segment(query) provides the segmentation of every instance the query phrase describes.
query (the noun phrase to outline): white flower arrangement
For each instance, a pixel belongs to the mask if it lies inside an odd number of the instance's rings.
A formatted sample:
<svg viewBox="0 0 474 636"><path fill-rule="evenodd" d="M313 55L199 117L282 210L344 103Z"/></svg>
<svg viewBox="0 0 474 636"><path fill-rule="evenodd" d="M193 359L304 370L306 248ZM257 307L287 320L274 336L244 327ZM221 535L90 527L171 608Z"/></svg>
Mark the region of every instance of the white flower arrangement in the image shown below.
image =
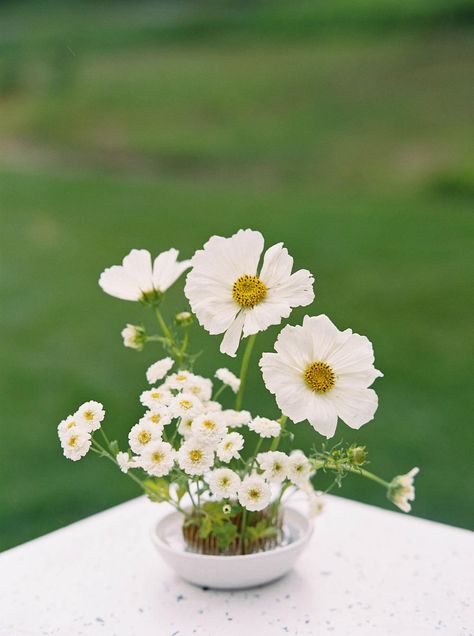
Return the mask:
<svg viewBox="0 0 474 636"><path fill-rule="evenodd" d="M153 259L147 250L132 250L119 265L104 270L98 282L105 292L117 298L139 302L154 313L161 333L150 335L144 327L127 324L122 333L124 345L137 350L158 342L166 354L146 369L147 388L138 397L144 408L143 416L129 428L128 448L120 450L117 441L110 441L102 425L105 413L101 403L88 400L57 426L64 455L75 462L90 451L112 460L121 471L133 479L153 502L166 502L184 515L184 528L196 527L199 539L214 537L222 554L232 554L233 545L244 553L265 547L265 539L278 536L283 498L298 490L306 494L312 515L322 509L321 492L312 486L321 471L332 473L337 486L348 473L360 474L382 485L393 503L407 513L415 496L413 481L417 468L388 482L366 470L367 454L364 445L326 447L307 453L292 447L291 423L309 422L315 431L329 439L335 434L338 418L355 430L373 419L379 400L370 385L383 374L374 367L373 347L368 339L347 329L340 331L326 315L306 316L302 325L285 325L278 335L272 352L262 353L259 363L265 386L275 398L280 414L254 415L242 408L252 351L257 333L288 318L293 308L313 303L313 276L308 270L293 271L293 259L281 243L268 248L259 267L264 241L262 234L247 228L228 238L213 236L190 260L178 262L178 251L172 248ZM235 358L242 337L247 340L238 375L224 366L216 370L214 377L220 385L193 372L197 357L189 351L189 333L195 319L211 334L224 334L220 352ZM177 313L172 324L160 313L166 291L188 269L184 292L192 310ZM234 393L234 404L228 404Z"/></svg>

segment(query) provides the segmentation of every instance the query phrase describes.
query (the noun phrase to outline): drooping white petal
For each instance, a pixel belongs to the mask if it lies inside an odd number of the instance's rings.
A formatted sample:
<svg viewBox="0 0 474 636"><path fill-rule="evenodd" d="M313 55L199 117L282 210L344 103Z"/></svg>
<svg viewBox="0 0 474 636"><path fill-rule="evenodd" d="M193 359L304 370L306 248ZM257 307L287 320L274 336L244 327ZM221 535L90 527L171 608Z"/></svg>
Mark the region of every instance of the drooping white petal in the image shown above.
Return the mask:
<svg viewBox="0 0 474 636"><path fill-rule="evenodd" d="M239 345L246 313L242 310L237 316L234 321L225 333L225 334L220 346L220 351L234 358Z"/></svg>
<svg viewBox="0 0 474 636"><path fill-rule="evenodd" d="M335 407L340 418L350 427L354 429L358 429L365 424L373 419L378 406L378 397L374 390L366 388L362 389L338 389L337 385L333 392L331 392L331 399Z"/></svg>
<svg viewBox="0 0 474 636"><path fill-rule="evenodd" d="M100 287L108 294L121 299L132 301L138 301L142 295L142 291L137 283L135 278L129 275L122 266L112 266L112 267L105 269L100 276L99 281Z"/></svg>
<svg viewBox="0 0 474 636"><path fill-rule="evenodd" d="M301 306L306 306L312 303L315 297L313 287L314 280L313 275L307 270L303 269L297 271L277 285L269 287L268 300L272 298L278 298L279 302L286 302L290 308Z"/></svg>
<svg viewBox="0 0 474 636"><path fill-rule="evenodd" d="M335 433L337 424L338 414L332 401L325 396L313 394L311 397L311 406L307 418L315 430L327 438L333 437Z"/></svg>
<svg viewBox="0 0 474 636"><path fill-rule="evenodd" d="M171 248L171 249L161 253L154 260L152 276L153 284L154 288L158 291L164 292L176 281L183 272L191 266L191 260L186 260L179 262L177 260L179 254L178 250Z"/></svg>
<svg viewBox="0 0 474 636"><path fill-rule="evenodd" d="M123 260L123 267L124 269L130 277L134 278L141 291L145 293L153 290L152 269L150 251L143 249L133 249Z"/></svg>

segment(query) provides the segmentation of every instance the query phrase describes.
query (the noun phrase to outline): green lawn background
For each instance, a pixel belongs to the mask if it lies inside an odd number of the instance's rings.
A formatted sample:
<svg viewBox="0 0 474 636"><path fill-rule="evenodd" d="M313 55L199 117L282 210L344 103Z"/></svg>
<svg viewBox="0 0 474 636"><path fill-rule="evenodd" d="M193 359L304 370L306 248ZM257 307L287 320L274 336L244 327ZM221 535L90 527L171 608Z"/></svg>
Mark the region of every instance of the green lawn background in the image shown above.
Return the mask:
<svg viewBox="0 0 474 636"><path fill-rule="evenodd" d="M420 466L416 515L467 527L472 526L472 323L471 262L473 192L472 83L474 43L464 3L415 3L407 13L387 2L377 8L367 0L359 11L347 12L347 3L337 1L329 12L308 3L281 4L273 14L265 4L210 5L200 13L194 4L162 5L123 3L57 6L53 13L28 3L7 4L0 9L0 81L1 343L0 546L9 547L138 494L125 477L94 456L74 464L61 457L55 425L85 399L98 399L107 407L107 431L124 445L127 432L141 414L138 395L146 386L144 371L161 353L151 346L141 355L122 347L120 331L126 322L151 321L142 308L105 296L96 283L102 268L118 262L133 247L145 247L155 253L174 245L187 258L212 234L229 235L241 227L260 229L269 245L283 239L298 266L309 268L316 276L316 298L311 313L327 313L341 329L349 326L374 341L377 365L386 376L375 384L381 403L375 420L355 434L340 423L335 440L357 440L369 446L371 469L387 477ZM193 330L197 348L207 349L199 364L204 375L225 364L237 371L235 362L218 354L219 340ZM341 494L390 508L379 488L354 476L346 480ZM275 405L254 370L246 402L254 413L276 416ZM304 424L293 427L304 448L323 440ZM180 280L170 295L168 311L186 309ZM274 327L257 339L257 352L270 349L279 329ZM290 319L295 324L306 312L298 309Z"/></svg>

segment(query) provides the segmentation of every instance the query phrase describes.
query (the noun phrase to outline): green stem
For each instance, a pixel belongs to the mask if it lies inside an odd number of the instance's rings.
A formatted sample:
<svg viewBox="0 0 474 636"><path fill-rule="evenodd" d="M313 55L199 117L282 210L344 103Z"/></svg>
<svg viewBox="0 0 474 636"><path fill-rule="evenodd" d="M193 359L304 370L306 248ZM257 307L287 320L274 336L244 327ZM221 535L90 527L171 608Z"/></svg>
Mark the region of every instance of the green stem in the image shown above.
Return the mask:
<svg viewBox="0 0 474 636"><path fill-rule="evenodd" d="M286 422L288 418L284 415L282 414L278 421L279 422L281 426L281 430L279 435L275 438L274 438L270 447L270 451L274 451L278 448L281 438L282 433Z"/></svg>
<svg viewBox="0 0 474 636"><path fill-rule="evenodd" d="M245 351L243 357L240 372L240 387L238 393L236 397L235 406L235 410L240 410L242 403L246 385L249 364L253 347L255 342L256 334L249 336Z"/></svg>
<svg viewBox="0 0 474 636"><path fill-rule="evenodd" d="M337 470L340 468L349 472L360 475L377 483L387 489L390 485L389 483L373 473L363 468L355 466L348 464L344 464L339 467L334 463L328 462L324 460L315 460L314 465L315 470L322 468L326 468L330 470Z"/></svg>
<svg viewBox="0 0 474 636"><path fill-rule="evenodd" d="M161 330L170 343L173 354L179 367L182 365L183 354L184 352L178 347L172 334L157 305L154 308L156 317Z"/></svg>
<svg viewBox="0 0 474 636"><path fill-rule="evenodd" d="M261 436L258 441L256 446L255 451L250 461L250 464L249 473L251 473L253 469L253 467L256 461L257 456L260 450L263 443L263 439Z"/></svg>
<svg viewBox="0 0 474 636"><path fill-rule="evenodd" d="M226 384L222 384L222 386L216 391L215 395L211 396L213 401L217 400L217 399L227 387L227 385Z"/></svg>

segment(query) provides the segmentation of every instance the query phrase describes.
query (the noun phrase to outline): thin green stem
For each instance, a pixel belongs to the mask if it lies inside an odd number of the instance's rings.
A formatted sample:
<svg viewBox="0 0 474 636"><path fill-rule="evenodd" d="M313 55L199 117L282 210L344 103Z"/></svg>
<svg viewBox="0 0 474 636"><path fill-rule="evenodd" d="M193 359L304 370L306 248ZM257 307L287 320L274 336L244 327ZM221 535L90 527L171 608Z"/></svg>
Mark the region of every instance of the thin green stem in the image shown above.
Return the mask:
<svg viewBox="0 0 474 636"><path fill-rule="evenodd" d="M282 414L278 421L280 423L281 429L280 433L277 437L273 439L270 449L272 451L276 451L278 448L285 425L288 418L284 415Z"/></svg>
<svg viewBox="0 0 474 636"><path fill-rule="evenodd" d="M217 400L217 399L227 387L227 385L226 384L222 384L222 386L216 391L215 395L212 396L212 400Z"/></svg>
<svg viewBox="0 0 474 636"><path fill-rule="evenodd" d="M240 410L242 405L247 380L248 368L254 343L255 344L256 334L249 336L242 360L240 372L240 387L237 396L236 395L235 408L236 410Z"/></svg>
<svg viewBox="0 0 474 636"><path fill-rule="evenodd" d="M348 464L343 464L338 467L336 463L329 461L321 460L317 460L314 464L315 471L321 468L325 468L331 470L337 470L341 469L352 473L357 474L371 480L387 489L390 485L389 483L373 473L363 468L355 466Z"/></svg>

